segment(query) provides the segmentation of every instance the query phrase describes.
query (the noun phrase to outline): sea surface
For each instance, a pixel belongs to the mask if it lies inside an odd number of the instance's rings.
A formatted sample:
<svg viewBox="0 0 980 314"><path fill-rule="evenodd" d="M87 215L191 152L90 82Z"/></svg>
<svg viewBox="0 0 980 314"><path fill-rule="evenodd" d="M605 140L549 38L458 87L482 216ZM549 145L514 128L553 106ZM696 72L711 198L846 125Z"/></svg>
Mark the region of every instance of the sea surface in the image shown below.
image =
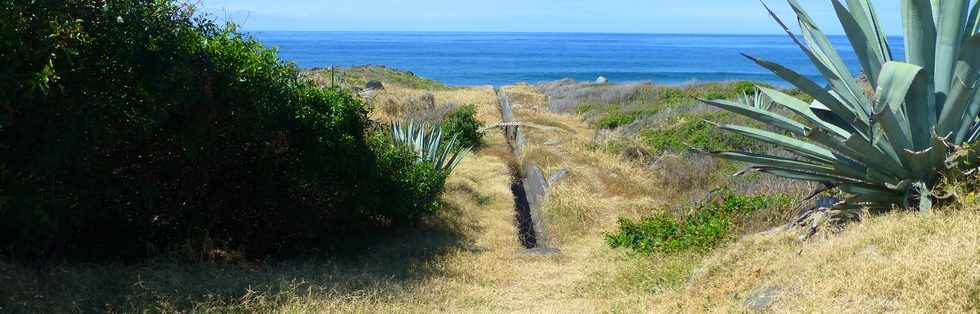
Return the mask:
<svg viewBox="0 0 980 314"><path fill-rule="evenodd" d="M741 55L746 54L779 63L820 81L818 72L787 35L723 35L536 33L367 32L272 32L260 31L250 33L266 46L278 48L281 57L294 62L302 68L374 64L412 71L418 75L459 86L547 81L569 78L586 81L603 76L614 82L648 81L665 84L674 84L698 81L757 80L783 86L787 84ZM846 37L832 35L831 40L856 74L860 66ZM895 59L904 59L901 38L890 38Z"/></svg>

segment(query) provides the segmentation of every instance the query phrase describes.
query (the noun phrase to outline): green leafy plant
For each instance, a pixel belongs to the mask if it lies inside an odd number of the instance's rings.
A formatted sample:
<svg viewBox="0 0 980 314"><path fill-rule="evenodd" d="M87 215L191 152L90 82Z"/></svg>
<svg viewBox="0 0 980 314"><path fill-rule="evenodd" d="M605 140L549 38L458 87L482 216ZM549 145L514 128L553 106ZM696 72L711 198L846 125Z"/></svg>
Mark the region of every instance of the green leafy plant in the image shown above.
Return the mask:
<svg viewBox="0 0 980 314"><path fill-rule="evenodd" d="M753 213L758 210L776 206L784 206L790 202L790 198L784 195L768 196L746 196L738 195L729 190L721 190L714 199L690 210L690 212L679 218L668 213L665 209L657 210L657 214L633 220L625 218L620 219L617 232L605 236L607 244L615 248L627 248L640 254L673 253L688 250L708 250L716 246L729 236L738 217Z"/></svg>
<svg viewBox="0 0 980 314"><path fill-rule="evenodd" d="M631 112L624 112L617 107L613 107L604 117L597 121L597 127L604 129L613 129L633 123L637 117L637 113Z"/></svg>
<svg viewBox="0 0 980 314"><path fill-rule="evenodd" d="M157 253L202 252L217 245L253 257L305 252L331 244L331 238L383 227L428 213L442 188L443 175L429 167L415 165L415 154L392 148L384 128L370 128L363 103L346 92L321 88L301 77L293 64L279 59L276 53L229 24L220 25L193 11L193 6L176 1L110 0L21 1L0 0L0 121L0 243L0 255L28 259L46 258L139 259Z"/></svg>
<svg viewBox="0 0 980 314"><path fill-rule="evenodd" d="M449 134L457 134L460 147L468 147L476 149L483 145L483 132L479 132L483 128L483 124L476 118L476 106L472 105L466 105L457 108L449 112L442 120L442 129Z"/></svg>
<svg viewBox="0 0 980 314"><path fill-rule="evenodd" d="M413 120L405 122L394 122L391 126L393 143L412 148L416 153L419 163L429 163L436 169L443 172L448 176L454 170L469 151L470 147L463 147L458 143L456 133L447 142L443 142L443 128L438 125L431 127L425 123L418 123Z"/></svg>
<svg viewBox="0 0 980 314"><path fill-rule="evenodd" d="M980 18L980 3L969 8L969 0L926 1L922 0L901 0L907 61L900 62L893 59L887 37L869 0L831 1L875 94L867 96L830 41L796 0L788 0L800 23L802 41L770 10L770 14L802 50L829 83L827 88L783 66L753 57L749 58L795 86L815 100L810 104L776 90L759 87L767 96L799 117L803 122L769 111L726 100L702 100L708 104L735 112L777 128L779 132L730 124L719 125L722 129L775 145L794 153L793 158L745 152L714 152L717 156L756 164L752 169L777 176L819 182L838 188L848 195L838 209L870 208L879 212L901 207L915 207L927 211L937 199L934 190L943 175L960 175L962 171L948 160L960 145L976 142L980 129L977 119L980 108L977 85L980 72L980 36L975 34Z"/></svg>

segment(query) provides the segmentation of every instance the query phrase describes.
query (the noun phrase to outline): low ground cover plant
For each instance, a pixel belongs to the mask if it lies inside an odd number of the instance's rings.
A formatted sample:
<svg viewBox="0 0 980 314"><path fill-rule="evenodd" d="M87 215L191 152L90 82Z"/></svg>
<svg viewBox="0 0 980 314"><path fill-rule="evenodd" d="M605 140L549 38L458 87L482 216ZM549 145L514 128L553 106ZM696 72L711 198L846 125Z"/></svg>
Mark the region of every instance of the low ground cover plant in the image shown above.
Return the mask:
<svg viewBox="0 0 980 314"><path fill-rule="evenodd" d="M716 196L703 204L684 209L684 213L678 216L665 209L654 210L655 214L636 219L620 218L618 230L605 236L607 244L615 248L626 248L638 254L667 254L690 250L706 251L712 249L731 236L739 219L763 209L790 205L792 197L779 194L771 196L762 195L746 196L737 194L729 190L719 190Z"/></svg>

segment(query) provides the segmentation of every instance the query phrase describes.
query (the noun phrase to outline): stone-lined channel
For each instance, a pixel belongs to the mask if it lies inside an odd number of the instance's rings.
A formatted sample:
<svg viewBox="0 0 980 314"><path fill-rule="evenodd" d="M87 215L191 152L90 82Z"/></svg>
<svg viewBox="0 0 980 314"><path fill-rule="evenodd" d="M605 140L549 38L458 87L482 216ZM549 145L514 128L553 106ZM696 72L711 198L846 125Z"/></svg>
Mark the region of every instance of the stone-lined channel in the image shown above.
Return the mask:
<svg viewBox="0 0 980 314"><path fill-rule="evenodd" d="M493 87L498 98L502 121L506 126L502 127L504 133L512 152L514 161L511 166L511 171L513 179L511 188L514 196L515 202L516 221L521 245L530 250L539 250L547 243L544 225L539 214L539 209L545 198L548 184L541 170L534 163L522 161L527 139L514 115L508 96L500 87ZM554 251L549 249L546 253ZM539 251L527 251L533 253Z"/></svg>

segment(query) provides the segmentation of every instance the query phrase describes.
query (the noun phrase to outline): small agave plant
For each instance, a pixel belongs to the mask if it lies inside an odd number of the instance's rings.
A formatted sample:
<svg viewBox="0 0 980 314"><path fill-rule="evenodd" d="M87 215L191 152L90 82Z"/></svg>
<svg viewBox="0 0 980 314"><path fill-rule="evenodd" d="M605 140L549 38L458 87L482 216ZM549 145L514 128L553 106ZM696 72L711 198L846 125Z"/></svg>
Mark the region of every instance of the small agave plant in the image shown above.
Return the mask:
<svg viewBox="0 0 980 314"><path fill-rule="evenodd" d="M420 123L410 120L401 122L395 122L391 124L393 144L410 147L417 153L419 163L429 163L436 169L442 172L447 176L451 174L465 156L469 153L470 148L461 147L455 134L448 142L443 143L443 129L437 125L431 127L425 123Z"/></svg>
<svg viewBox="0 0 980 314"><path fill-rule="evenodd" d="M866 208L876 211L886 211L898 208L930 209L937 198L936 187L943 177L963 175L963 160L953 156L968 156L974 162L976 153L966 153L961 149L975 142L980 132L980 99L977 79L980 74L980 38L977 33L980 4L970 5L970 0L901 0L907 61L894 60L887 37L869 0L847 0L845 5L838 0L830 0L874 92L872 96L867 95L830 41L796 0L788 0L799 21L802 40L792 33L783 21L767 7L770 14L809 58L829 84L826 88L790 69L764 60L749 58L814 98L811 104L773 89L759 88L774 102L796 115L796 119L741 103L722 100L702 100L706 103L758 120L780 131L775 132L736 125L718 125L723 129L783 148L793 153L792 158L745 152L713 152L716 156L751 163L750 169L787 178L820 182L844 192L845 199L836 205L836 210L854 210Z"/></svg>
<svg viewBox="0 0 980 314"><path fill-rule="evenodd" d="M758 90L751 94L746 92L739 96L738 101L740 103L747 106L757 108L761 110L768 111L772 108L774 104L772 100L764 93Z"/></svg>

